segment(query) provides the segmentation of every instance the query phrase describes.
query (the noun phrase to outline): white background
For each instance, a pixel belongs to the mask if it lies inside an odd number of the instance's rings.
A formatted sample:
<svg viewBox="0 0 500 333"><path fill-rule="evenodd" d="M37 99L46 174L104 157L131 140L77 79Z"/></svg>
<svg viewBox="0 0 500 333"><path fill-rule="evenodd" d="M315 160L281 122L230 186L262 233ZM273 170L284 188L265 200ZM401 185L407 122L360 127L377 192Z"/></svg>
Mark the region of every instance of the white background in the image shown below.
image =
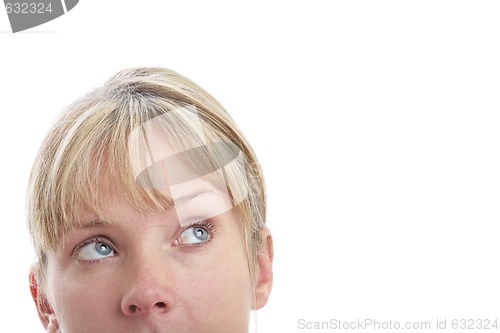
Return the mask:
<svg viewBox="0 0 500 333"><path fill-rule="evenodd" d="M0 190L2 240L1 250L0 316L3 328L15 326L14 332L43 332L29 294L27 274L34 257L25 225L24 203L27 179L37 148L57 113L69 103L124 67L156 65L171 68L190 78L212 93L231 113L259 155L268 186L269 226L275 236L275 285L268 305L258 313L259 332L300 332L298 320L313 321L375 319L382 321L431 321L459 318L500 318L500 242L499 238L500 206L500 4L496 1L258 1L244 3L216 1L154 1L82 0L71 12L53 21L23 33L11 34L6 12L0 9L0 51L1 173L4 180Z"/></svg>

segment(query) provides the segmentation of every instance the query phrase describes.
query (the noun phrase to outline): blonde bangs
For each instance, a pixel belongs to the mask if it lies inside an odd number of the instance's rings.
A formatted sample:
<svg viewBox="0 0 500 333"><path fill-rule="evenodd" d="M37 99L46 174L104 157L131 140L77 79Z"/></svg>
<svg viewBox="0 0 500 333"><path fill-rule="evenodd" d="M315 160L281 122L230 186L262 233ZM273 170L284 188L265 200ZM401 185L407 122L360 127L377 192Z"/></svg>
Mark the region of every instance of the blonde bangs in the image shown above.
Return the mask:
<svg viewBox="0 0 500 333"><path fill-rule="evenodd" d="M28 208L30 225L35 243L43 249L54 248L57 241L62 238L64 231L74 226L90 213L96 215L101 219L106 219L105 206L111 194L118 193L141 211L157 211L171 207L171 202L156 190L142 187L135 182L131 170L126 137L131 127L137 126L130 121L134 118L120 117L116 112L116 106L107 104L95 106L97 113L90 109L76 117L66 116L58 121L54 129L47 138L40 152L33 170ZM65 138L57 143L59 137Z"/></svg>
<svg viewBox="0 0 500 333"><path fill-rule="evenodd" d="M207 170L219 169L222 161L235 154L235 148L239 152L238 157L224 167L224 178L209 177L216 186L225 187L234 203L242 213L250 269L253 273L259 240L258 235L265 222L265 193L261 170L254 153L227 113L218 102L198 86L174 72L156 68L147 69L139 68L120 72L103 86L80 99L68 108L57 121L44 141L34 164L30 181L28 197L28 219L31 234L40 259L47 250L56 248L66 231L85 221L89 213L106 221L106 207L111 196L118 195L142 212L149 213L161 212L174 206L172 200L161 193L146 172L145 179L141 180L137 171L151 164L150 152L143 148L150 145L152 132L159 133L180 151L186 151L184 160L196 174L208 174ZM147 130L153 119L154 125L151 131ZM217 147L217 142L231 143Z"/></svg>

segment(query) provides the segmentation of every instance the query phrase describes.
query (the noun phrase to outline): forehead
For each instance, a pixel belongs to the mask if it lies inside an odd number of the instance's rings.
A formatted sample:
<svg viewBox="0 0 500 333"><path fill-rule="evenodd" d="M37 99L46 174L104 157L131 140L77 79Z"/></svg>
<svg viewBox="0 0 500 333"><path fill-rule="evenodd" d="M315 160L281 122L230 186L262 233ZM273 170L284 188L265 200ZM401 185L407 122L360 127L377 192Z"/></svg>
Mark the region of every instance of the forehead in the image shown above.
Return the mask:
<svg viewBox="0 0 500 333"><path fill-rule="evenodd" d="M170 224L174 223L183 227L202 220L208 220L234 210L231 202L226 193L209 181L201 179L196 179L188 184L184 184L172 191L175 199L167 198L173 202L170 208L151 214L142 211L133 205L118 193L114 193L109 196L105 203L102 211L98 213L91 210L84 211L77 223L72 227L78 229L92 224L97 221L106 224L119 224L125 220L143 219L148 216L163 216L161 224Z"/></svg>
<svg viewBox="0 0 500 333"><path fill-rule="evenodd" d="M231 193L229 180L226 168L232 164L233 168L237 167L242 153L234 144L228 141L211 142L205 136L207 130L199 118L195 109L187 107L183 107L151 119L131 132L128 142L129 158L134 180L140 187L147 189L153 189L172 201L174 207L178 207L181 202L197 193L212 193L212 209L214 216L229 210L243 200L239 194L235 201L234 194L242 191ZM178 210L179 220L184 221L182 212ZM179 135L179 131L187 134L188 138L184 138ZM179 118L182 118L182 124L188 128L180 127ZM181 128L171 128L172 124Z"/></svg>

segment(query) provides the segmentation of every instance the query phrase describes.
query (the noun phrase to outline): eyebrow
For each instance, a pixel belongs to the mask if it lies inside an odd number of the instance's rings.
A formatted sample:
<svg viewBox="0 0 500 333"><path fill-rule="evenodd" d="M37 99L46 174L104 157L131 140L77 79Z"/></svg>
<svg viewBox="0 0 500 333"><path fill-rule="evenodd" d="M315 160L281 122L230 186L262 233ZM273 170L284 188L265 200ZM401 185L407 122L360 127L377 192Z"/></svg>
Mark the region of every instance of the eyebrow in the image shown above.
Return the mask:
<svg viewBox="0 0 500 333"><path fill-rule="evenodd" d="M210 190L201 190L196 192L185 195L174 200L172 198L168 198L174 202L174 207L177 207L188 201L189 201L201 195L206 194L216 194L216 193Z"/></svg>
<svg viewBox="0 0 500 333"><path fill-rule="evenodd" d="M210 190L201 190L196 192L185 195L174 200L171 198L167 198L170 199L173 203L174 201L174 207L178 207L187 202L199 196L206 194L216 194L214 191ZM80 223L78 228L76 229L85 229L92 228L96 227L109 226L113 224L113 222L102 220L92 220L92 221L85 223Z"/></svg>
<svg viewBox="0 0 500 333"><path fill-rule="evenodd" d="M87 223L80 223L78 228L76 229L85 229L92 228L100 226L106 226L111 224L111 223L106 221L100 220L94 220Z"/></svg>

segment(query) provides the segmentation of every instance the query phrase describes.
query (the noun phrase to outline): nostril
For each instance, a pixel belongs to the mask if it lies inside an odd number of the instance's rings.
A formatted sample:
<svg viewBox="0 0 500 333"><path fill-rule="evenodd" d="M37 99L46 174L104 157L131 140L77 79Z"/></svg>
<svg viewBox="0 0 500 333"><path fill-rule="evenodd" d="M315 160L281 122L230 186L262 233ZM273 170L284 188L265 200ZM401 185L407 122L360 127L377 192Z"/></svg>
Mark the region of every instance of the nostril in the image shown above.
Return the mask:
<svg viewBox="0 0 500 333"><path fill-rule="evenodd" d="M163 302L158 302L154 305L157 307L161 309L162 309L166 308L166 304Z"/></svg>
<svg viewBox="0 0 500 333"><path fill-rule="evenodd" d="M136 315L146 315L156 311L164 312L168 309L167 302L164 302L160 301L153 304L149 303L151 305L147 306L139 306L135 304L128 305L125 309L127 309L126 314L131 316Z"/></svg>

